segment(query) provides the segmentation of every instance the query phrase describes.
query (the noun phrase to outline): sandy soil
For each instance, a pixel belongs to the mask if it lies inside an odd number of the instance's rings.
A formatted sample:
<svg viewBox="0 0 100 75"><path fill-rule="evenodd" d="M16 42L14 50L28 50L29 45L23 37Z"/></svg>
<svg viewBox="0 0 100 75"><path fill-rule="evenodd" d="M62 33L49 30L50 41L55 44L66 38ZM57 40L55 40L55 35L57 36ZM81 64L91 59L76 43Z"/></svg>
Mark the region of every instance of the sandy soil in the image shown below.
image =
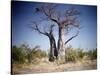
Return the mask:
<svg viewBox="0 0 100 75"><path fill-rule="evenodd" d="M87 70L93 70L97 68L97 61L95 60L90 61L92 60L85 60L87 61L83 61L79 62L81 61L75 63L71 62L70 62L63 64L58 65L58 64L47 62L45 61L44 63L44 61L39 64L34 65L36 64L27 65L29 64L17 65L16 67L16 64L13 64L12 67L12 73L15 74L26 74L37 73L41 73L56 72L63 72L72 71Z"/></svg>

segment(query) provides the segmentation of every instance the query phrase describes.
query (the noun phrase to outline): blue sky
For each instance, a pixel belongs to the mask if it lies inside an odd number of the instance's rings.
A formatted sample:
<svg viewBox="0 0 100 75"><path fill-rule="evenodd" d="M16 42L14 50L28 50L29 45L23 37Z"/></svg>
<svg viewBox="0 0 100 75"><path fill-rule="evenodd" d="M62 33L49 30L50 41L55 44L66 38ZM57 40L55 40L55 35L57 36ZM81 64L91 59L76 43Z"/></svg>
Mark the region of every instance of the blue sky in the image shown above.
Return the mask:
<svg viewBox="0 0 100 75"><path fill-rule="evenodd" d="M36 14L34 14L34 8L38 7L38 6L43 3L33 2L25 2L17 1L13 1L12 4L12 45L16 45L19 46L24 43L26 43L30 45L31 46L33 46L40 45L41 49L45 50L49 49L49 41L48 37L44 36L45 35L41 35L36 32L31 30L28 26L28 24L30 24L34 19L35 21L37 17L38 19L40 15ZM78 5L65 4L60 4L60 7L58 9L63 12L66 7L68 8L73 7L79 10L81 13L79 17L81 27L83 28L79 30L81 31L80 32L78 36L69 42L66 46L68 45L72 45L72 47L77 48L84 48L86 50L88 49L89 50L97 47L97 7L95 6ZM75 34L72 32L70 32L69 35L65 36L65 39L69 38L72 34ZM55 35L56 39L57 42L57 35Z"/></svg>

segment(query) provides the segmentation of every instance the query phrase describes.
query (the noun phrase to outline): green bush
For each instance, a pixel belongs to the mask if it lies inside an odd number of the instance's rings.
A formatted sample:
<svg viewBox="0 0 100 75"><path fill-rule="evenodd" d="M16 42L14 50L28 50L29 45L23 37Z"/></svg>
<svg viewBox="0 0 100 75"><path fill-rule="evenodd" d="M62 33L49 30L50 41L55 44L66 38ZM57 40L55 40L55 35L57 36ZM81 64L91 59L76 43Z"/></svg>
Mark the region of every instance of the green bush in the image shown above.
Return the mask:
<svg viewBox="0 0 100 75"><path fill-rule="evenodd" d="M83 49L78 48L77 50L76 48L78 55L79 60L80 59L84 59L82 58L86 55L84 51L83 50Z"/></svg>
<svg viewBox="0 0 100 75"><path fill-rule="evenodd" d="M21 48L16 48L18 47L14 46L12 48L12 61L15 62L20 63L24 63L25 61L25 56Z"/></svg>
<svg viewBox="0 0 100 75"><path fill-rule="evenodd" d="M32 53L32 56L35 60L35 58L39 58L40 59L47 56L45 51L43 51L39 49L38 50Z"/></svg>
<svg viewBox="0 0 100 75"><path fill-rule="evenodd" d="M37 58L40 59L47 56L45 51L41 51L43 50L39 49L39 46L35 46L34 48L31 48L27 45L24 44L19 47L13 46L12 49L12 60L15 64L15 62L20 63L28 63L26 62L31 63L33 62L31 61L35 61L35 63Z"/></svg>
<svg viewBox="0 0 100 75"><path fill-rule="evenodd" d="M87 56L92 60L97 59L97 49L92 49L94 50L91 50L87 52Z"/></svg>
<svg viewBox="0 0 100 75"><path fill-rule="evenodd" d="M90 59L93 60L97 58L97 49L95 49L85 52L87 51L83 51L83 49L77 48L75 49L70 46L67 48L66 47L65 54L65 58L66 62L70 61L77 62L75 61L83 59L86 55L86 59Z"/></svg>

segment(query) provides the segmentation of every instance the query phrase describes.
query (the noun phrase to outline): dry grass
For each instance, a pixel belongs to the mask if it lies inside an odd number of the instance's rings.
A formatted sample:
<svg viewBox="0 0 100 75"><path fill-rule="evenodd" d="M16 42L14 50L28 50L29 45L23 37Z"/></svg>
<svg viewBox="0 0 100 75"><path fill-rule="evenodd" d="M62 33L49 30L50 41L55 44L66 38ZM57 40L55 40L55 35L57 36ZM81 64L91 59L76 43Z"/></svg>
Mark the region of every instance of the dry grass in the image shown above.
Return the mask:
<svg viewBox="0 0 100 75"><path fill-rule="evenodd" d="M95 60L85 60L74 62L68 62L64 64L59 64L58 66L58 64L54 62L54 63L49 62L47 59L48 58L44 58L40 60L42 61L41 62L37 64L13 64L12 67L12 73L15 74L24 74L37 73L41 73L54 72L58 72L71 71L86 70L92 70L97 68L97 61Z"/></svg>

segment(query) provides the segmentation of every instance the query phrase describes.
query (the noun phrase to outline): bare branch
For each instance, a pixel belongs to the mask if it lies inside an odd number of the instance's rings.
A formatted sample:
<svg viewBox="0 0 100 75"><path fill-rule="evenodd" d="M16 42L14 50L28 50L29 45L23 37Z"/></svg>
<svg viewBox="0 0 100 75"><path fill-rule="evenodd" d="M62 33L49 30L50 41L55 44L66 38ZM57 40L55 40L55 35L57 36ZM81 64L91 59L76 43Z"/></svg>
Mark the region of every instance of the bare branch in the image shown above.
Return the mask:
<svg viewBox="0 0 100 75"><path fill-rule="evenodd" d="M54 24L50 25L46 25L47 27L48 28L44 27L43 28L42 30L41 27L38 27L39 25L37 22L33 21L31 26L30 27L31 29L36 31L41 34L48 36L52 35L53 33L53 29L55 25Z"/></svg>
<svg viewBox="0 0 100 75"><path fill-rule="evenodd" d="M73 16L81 14L80 13L77 9L73 8L69 8L71 9L67 9L65 13L66 18L68 16Z"/></svg>
<svg viewBox="0 0 100 75"><path fill-rule="evenodd" d="M35 46L32 50L32 51L36 50L40 48L40 46L36 45L38 46Z"/></svg>
<svg viewBox="0 0 100 75"><path fill-rule="evenodd" d="M56 25L51 25L50 28L49 32L50 30L50 35L53 31L53 27Z"/></svg>
<svg viewBox="0 0 100 75"><path fill-rule="evenodd" d="M75 27L79 27L78 15L81 13L77 10L73 8L70 9L66 9L66 11L65 11L63 20L60 22L60 26L62 27L66 27L67 26L68 28L69 25Z"/></svg>
<svg viewBox="0 0 100 75"><path fill-rule="evenodd" d="M70 41L77 36L78 36L79 32L79 30L75 35L69 38L65 43L65 45Z"/></svg>
<svg viewBox="0 0 100 75"><path fill-rule="evenodd" d="M36 12L38 9L38 12L42 12L47 18L54 22L58 24L58 22L56 18L55 19L53 15L57 12L55 12L55 9L57 5L51 5L53 4L47 6L45 5L41 6L40 8L36 8Z"/></svg>
<svg viewBox="0 0 100 75"><path fill-rule="evenodd" d="M48 34L46 32L42 32L39 28L37 23L35 22L31 22L33 23L32 26L30 26L32 29L37 31L41 34L46 35Z"/></svg>

